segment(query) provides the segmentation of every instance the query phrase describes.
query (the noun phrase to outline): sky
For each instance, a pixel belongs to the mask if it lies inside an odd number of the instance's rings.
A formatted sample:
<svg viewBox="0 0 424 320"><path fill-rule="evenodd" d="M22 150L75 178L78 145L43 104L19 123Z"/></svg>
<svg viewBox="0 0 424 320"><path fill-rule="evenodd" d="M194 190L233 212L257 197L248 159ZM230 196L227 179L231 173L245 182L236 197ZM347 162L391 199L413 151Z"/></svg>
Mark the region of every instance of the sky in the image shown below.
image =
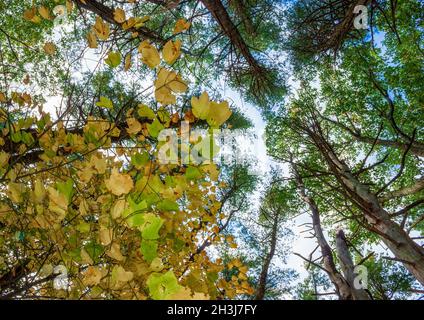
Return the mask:
<svg viewBox="0 0 424 320"><path fill-rule="evenodd" d="M249 149L254 151L254 156L258 162L257 166L261 169L259 171L263 176L268 173L271 167L281 168L283 176L288 176L288 166L274 161L268 155L266 150L265 133L266 123L263 119L259 110L251 104L244 101L241 93L235 91L225 86L222 93L223 98L227 98L242 111L245 116L251 120L256 137L253 142L254 147ZM299 274L298 281L302 281L308 274L304 267L304 261L298 256L293 253L297 253L307 257L315 249L316 245L315 239L305 238L310 233L300 233L306 229L304 224L312 221L308 213L303 213L293 220L289 227L293 231L294 237L290 251L285 264L281 260L276 262L277 265L296 270ZM252 212L258 209L260 204L259 197L261 192L265 190L267 184L259 184L253 196L254 200L254 208L252 208ZM290 79L288 84L294 88L298 88L298 83ZM247 138L244 143L251 143Z"/></svg>

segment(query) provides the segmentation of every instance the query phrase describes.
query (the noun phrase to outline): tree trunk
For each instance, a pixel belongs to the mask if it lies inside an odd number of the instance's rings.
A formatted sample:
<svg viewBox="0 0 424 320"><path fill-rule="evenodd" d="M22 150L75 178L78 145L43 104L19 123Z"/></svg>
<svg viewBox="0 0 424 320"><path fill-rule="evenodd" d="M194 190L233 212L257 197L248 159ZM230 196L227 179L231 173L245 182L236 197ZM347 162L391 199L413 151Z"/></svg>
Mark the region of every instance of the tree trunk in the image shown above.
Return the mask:
<svg viewBox="0 0 424 320"><path fill-rule="evenodd" d="M354 265L350 254L348 248L343 230L339 230L336 236L336 247L337 253L340 263L344 277L348 283L351 289L354 300L369 300L370 298L367 292L362 288L355 288L355 284L354 281L356 276L354 270Z"/></svg>
<svg viewBox="0 0 424 320"><path fill-rule="evenodd" d="M335 287L337 294L341 300L350 300L353 298L350 286L337 269L335 265L331 249L324 235L321 225L318 206L312 197L308 196L302 178L298 172L295 164L292 162L292 167L295 174L297 184L301 197L309 207L312 215L313 227L318 244L321 250L324 268L328 274L331 281Z"/></svg>
<svg viewBox="0 0 424 320"><path fill-rule="evenodd" d="M253 56L250 51L248 46L242 37L239 31L232 21L228 13L223 5L220 0L201 0L202 4L206 7L213 17L218 23L224 32L231 42L238 50L252 69L253 70L258 73L262 72L262 68Z"/></svg>
<svg viewBox="0 0 424 320"><path fill-rule="evenodd" d="M337 156L331 147L323 137L318 123L312 129L306 128L306 132L310 135L319 150L324 157L330 169L347 193L351 200L363 213L369 225L369 230L378 234L386 245L392 252L398 261L402 262L405 266L415 277L420 283L424 285L424 249L414 242L405 231L396 223L391 220L388 212L382 208L376 196L370 190L368 186L361 183L352 173L349 167L342 161Z"/></svg>
<svg viewBox="0 0 424 320"><path fill-rule="evenodd" d="M273 223L272 229L270 249L265 258L259 278L259 282L254 299L257 300L263 300L265 294L268 274L270 265L275 253L277 241L278 225L278 214L276 214Z"/></svg>

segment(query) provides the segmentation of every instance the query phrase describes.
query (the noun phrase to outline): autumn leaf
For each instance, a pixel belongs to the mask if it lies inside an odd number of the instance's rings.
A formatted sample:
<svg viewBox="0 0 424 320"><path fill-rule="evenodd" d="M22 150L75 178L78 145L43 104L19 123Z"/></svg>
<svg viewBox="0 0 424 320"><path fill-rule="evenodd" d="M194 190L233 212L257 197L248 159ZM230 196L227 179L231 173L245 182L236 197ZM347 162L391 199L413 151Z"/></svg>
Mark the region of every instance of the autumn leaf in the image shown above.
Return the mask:
<svg viewBox="0 0 424 320"><path fill-rule="evenodd" d="M102 96L100 97L100 101L96 103L97 106L102 107L109 109L113 108L113 104L111 100L106 97Z"/></svg>
<svg viewBox="0 0 424 320"><path fill-rule="evenodd" d="M178 38L174 43L171 39L165 45L162 52L163 59L169 64L171 65L177 60L181 53L181 42Z"/></svg>
<svg viewBox="0 0 424 320"><path fill-rule="evenodd" d="M119 173L117 169L115 167L113 170L112 168L112 173L109 179L105 179L105 184L108 190L109 190L114 194L118 196L125 194L127 194L132 190L134 186L132 178L127 174L123 174Z"/></svg>
<svg viewBox="0 0 424 320"><path fill-rule="evenodd" d="M121 62L121 54L118 52L114 52L112 51L108 53L108 57L105 60L106 64L107 64L112 68L116 68Z"/></svg>
<svg viewBox="0 0 424 320"><path fill-rule="evenodd" d="M142 56L142 62L146 64L149 68L154 69L160 62L160 56L158 50L146 40L144 40L139 46L138 50L141 54Z"/></svg>
<svg viewBox="0 0 424 320"><path fill-rule="evenodd" d="M146 105L142 104L141 103L138 107L137 111L139 116L141 117L145 117L149 119L155 119L156 117L156 116L153 110Z"/></svg>
<svg viewBox="0 0 424 320"><path fill-rule="evenodd" d="M100 282L102 278L102 272L100 268L98 267L93 266L89 266L85 271L83 274L83 281L84 285L89 286L94 286L100 283Z"/></svg>
<svg viewBox="0 0 424 320"><path fill-rule="evenodd" d="M126 259L125 258L122 254L120 249L120 245L118 243L114 242L111 246L110 250L109 250L105 253L110 257L118 261L122 261Z"/></svg>
<svg viewBox="0 0 424 320"><path fill-rule="evenodd" d="M174 28L174 32L172 33L176 34L184 31L189 29L191 25L191 23L186 21L185 19L178 19L176 23Z"/></svg>
<svg viewBox="0 0 424 320"><path fill-rule="evenodd" d="M125 11L119 8L117 8L116 10L115 8L114 15L114 20L119 23L122 23L126 21L125 15Z"/></svg>
<svg viewBox="0 0 424 320"><path fill-rule="evenodd" d="M96 18L96 22L94 26L94 30L97 36L100 40L106 40L109 38L110 32L110 28L108 24L109 23L104 22L102 18L98 16Z"/></svg>
<svg viewBox="0 0 424 320"><path fill-rule="evenodd" d="M38 9L39 14L44 18L44 19L49 20L51 19L49 10L44 6L40 6Z"/></svg>
<svg viewBox="0 0 424 320"><path fill-rule="evenodd" d="M139 228L142 233L142 238L148 240L154 240L159 238L159 234L158 233L163 224L164 220L161 218L152 213L148 213L143 216L144 220L144 222Z"/></svg>
<svg viewBox="0 0 424 320"><path fill-rule="evenodd" d="M151 262L157 257L158 241L154 240L152 240L142 239L141 244L140 250L145 260L150 263Z"/></svg>
<svg viewBox="0 0 424 320"><path fill-rule="evenodd" d="M123 282L128 282L132 280L134 275L133 274L131 271L127 271L121 266L115 266L112 271L112 278L114 281Z"/></svg>
<svg viewBox="0 0 424 320"><path fill-rule="evenodd" d="M207 92L203 92L199 98L198 98L194 96L191 98L191 102L192 110L193 114L198 118L202 120L206 120L209 114L211 105Z"/></svg>
<svg viewBox="0 0 424 320"><path fill-rule="evenodd" d="M147 281L147 286L148 286L151 297L156 300L162 300L171 299L172 295L173 295L180 291L182 287L178 283L178 281L173 272L171 270L163 274L157 273L152 273L149 277Z"/></svg>
<svg viewBox="0 0 424 320"><path fill-rule="evenodd" d="M113 219L117 219L121 217L127 205L126 201L123 199L118 199L112 207L111 211L111 215Z"/></svg>
<svg viewBox="0 0 424 320"><path fill-rule="evenodd" d="M88 42L90 48L97 48L98 46L96 35L95 31L93 30L92 30L87 34L87 38Z"/></svg>
<svg viewBox="0 0 424 320"><path fill-rule="evenodd" d="M127 132L131 135L137 134L137 133L141 131L142 127L140 122L135 118L132 117L127 119L127 126L128 124Z"/></svg>
<svg viewBox="0 0 424 320"><path fill-rule="evenodd" d="M149 133L151 137L156 138L158 137L160 133L164 128L164 126L159 122L157 118L150 124L147 124L147 128Z"/></svg>
<svg viewBox="0 0 424 320"><path fill-rule="evenodd" d="M170 300L209 300L210 298L207 294L200 292L191 292L193 291L189 289L191 288L183 287L179 290L179 291L169 296Z"/></svg>
<svg viewBox="0 0 424 320"><path fill-rule="evenodd" d="M210 110L207 116L206 120L211 127L217 127L221 126L224 122L228 120L232 113L228 105L228 104L227 100L219 103L211 101Z"/></svg>
<svg viewBox="0 0 424 320"><path fill-rule="evenodd" d="M125 57L125 61L124 70L127 71L131 68L131 60L132 58L130 53L128 53Z"/></svg>
<svg viewBox="0 0 424 320"><path fill-rule="evenodd" d="M176 104L176 97L173 93L181 93L187 91L187 84L182 80L181 76L174 72L175 71L170 71L164 68L160 68L155 83L155 97L157 101L164 105L172 104Z"/></svg>
<svg viewBox="0 0 424 320"><path fill-rule="evenodd" d="M46 53L50 55L51 55L55 54L56 50L56 45L55 47L54 43L51 42L47 42L45 43L43 48Z"/></svg>

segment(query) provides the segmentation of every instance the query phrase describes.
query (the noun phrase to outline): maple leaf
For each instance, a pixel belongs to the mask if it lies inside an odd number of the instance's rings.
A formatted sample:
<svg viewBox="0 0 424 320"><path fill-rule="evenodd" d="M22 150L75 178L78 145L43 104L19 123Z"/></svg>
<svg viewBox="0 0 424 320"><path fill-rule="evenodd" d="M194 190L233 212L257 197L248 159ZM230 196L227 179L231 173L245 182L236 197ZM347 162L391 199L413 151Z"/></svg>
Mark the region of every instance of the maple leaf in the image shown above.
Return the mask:
<svg viewBox="0 0 424 320"><path fill-rule="evenodd" d="M154 69L160 62L160 56L158 50L146 40L140 44L138 49L142 56L142 60L149 68Z"/></svg>
<svg viewBox="0 0 424 320"><path fill-rule="evenodd" d="M180 19L176 22L173 33L176 34L184 31L189 29L191 25L191 23L186 21L185 19Z"/></svg>
<svg viewBox="0 0 424 320"><path fill-rule="evenodd" d="M177 60L181 53L181 41L178 39L174 42L170 39L164 46L162 53L163 58L167 63L171 65Z"/></svg>

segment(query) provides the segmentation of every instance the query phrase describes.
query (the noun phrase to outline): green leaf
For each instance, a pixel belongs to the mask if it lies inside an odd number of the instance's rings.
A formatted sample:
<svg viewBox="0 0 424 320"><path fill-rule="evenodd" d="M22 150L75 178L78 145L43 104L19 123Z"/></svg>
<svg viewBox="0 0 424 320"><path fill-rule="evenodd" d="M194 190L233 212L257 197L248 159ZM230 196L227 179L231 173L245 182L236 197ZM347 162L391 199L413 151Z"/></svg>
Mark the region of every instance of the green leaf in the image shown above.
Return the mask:
<svg viewBox="0 0 424 320"><path fill-rule="evenodd" d="M92 241L85 246L85 249L93 261L97 261L97 260L103 252L104 251L102 246Z"/></svg>
<svg viewBox="0 0 424 320"><path fill-rule="evenodd" d="M73 186L73 180L71 179L69 179L65 182L57 182L56 187L57 185L57 190L63 195L64 195L70 204L71 200L71 199L74 193Z"/></svg>
<svg viewBox="0 0 424 320"><path fill-rule="evenodd" d="M167 123L169 122L171 118L169 113L164 107L160 107L157 114L158 118L159 119L161 123Z"/></svg>
<svg viewBox="0 0 424 320"><path fill-rule="evenodd" d="M11 140L16 143L19 143L22 139L22 135L20 131L16 132L11 134Z"/></svg>
<svg viewBox="0 0 424 320"><path fill-rule="evenodd" d="M21 138L22 142L23 142L28 146L32 145L34 143L34 139L32 135L32 134L26 132L22 132L22 140Z"/></svg>
<svg viewBox="0 0 424 320"><path fill-rule="evenodd" d="M143 239L141 243L141 252L145 260L149 263L150 263L157 257L158 241L156 240L151 240Z"/></svg>
<svg viewBox="0 0 424 320"><path fill-rule="evenodd" d="M144 153L138 153L134 154L131 158L131 162L137 169L141 169L149 160L149 154L146 152L142 152Z"/></svg>
<svg viewBox="0 0 424 320"><path fill-rule="evenodd" d="M152 273L147 280L147 284L151 297L156 300L161 300L168 299L174 294L183 288L178 283L178 281L173 272L170 270L164 274L158 273Z"/></svg>
<svg viewBox="0 0 424 320"><path fill-rule="evenodd" d="M147 209L147 204L145 200L142 201L138 203L134 202L130 197L128 200L128 204L129 204L128 208L124 210L122 214L124 218L128 218L126 220L129 226L132 227L136 227L142 225L144 222L144 215L143 211Z"/></svg>
<svg viewBox="0 0 424 320"><path fill-rule="evenodd" d="M139 105L138 109L138 113L140 117L145 117L149 119L155 119L155 114L153 110L146 105L142 105L144 104L140 105Z"/></svg>
<svg viewBox="0 0 424 320"><path fill-rule="evenodd" d="M67 253L72 259L76 261L80 261L81 259L81 249L77 248L67 251Z"/></svg>
<svg viewBox="0 0 424 320"><path fill-rule="evenodd" d="M76 228L79 232L84 233L88 233L90 230L90 224L86 222L81 222L80 224L76 226Z"/></svg>
<svg viewBox="0 0 424 320"><path fill-rule="evenodd" d="M96 106L102 107L110 109L113 108L113 104L111 100L106 97L102 96L100 97L100 101L96 103Z"/></svg>
<svg viewBox="0 0 424 320"><path fill-rule="evenodd" d="M157 208L161 211L178 211L179 209L179 207L176 201L173 201L169 199L165 199L163 200L157 204Z"/></svg>
<svg viewBox="0 0 424 320"><path fill-rule="evenodd" d="M118 52L111 52L113 51L109 52L108 56L105 60L106 64L113 68L118 67L121 62L121 54Z"/></svg>
<svg viewBox="0 0 424 320"><path fill-rule="evenodd" d="M199 179L202 175L200 171L197 167L189 166L186 170L186 171L185 175L188 180L194 180Z"/></svg>
<svg viewBox="0 0 424 320"><path fill-rule="evenodd" d="M157 138L160 132L160 131L164 129L164 126L157 120L159 119L155 119L152 124L147 124L147 128L149 133L153 138Z"/></svg>
<svg viewBox="0 0 424 320"><path fill-rule="evenodd" d="M144 215L144 222L142 226L140 226L140 229L142 233L142 238L145 239L150 240L154 240L159 238L159 231L161 227L163 224L164 220L161 218L152 213L149 213Z"/></svg>

